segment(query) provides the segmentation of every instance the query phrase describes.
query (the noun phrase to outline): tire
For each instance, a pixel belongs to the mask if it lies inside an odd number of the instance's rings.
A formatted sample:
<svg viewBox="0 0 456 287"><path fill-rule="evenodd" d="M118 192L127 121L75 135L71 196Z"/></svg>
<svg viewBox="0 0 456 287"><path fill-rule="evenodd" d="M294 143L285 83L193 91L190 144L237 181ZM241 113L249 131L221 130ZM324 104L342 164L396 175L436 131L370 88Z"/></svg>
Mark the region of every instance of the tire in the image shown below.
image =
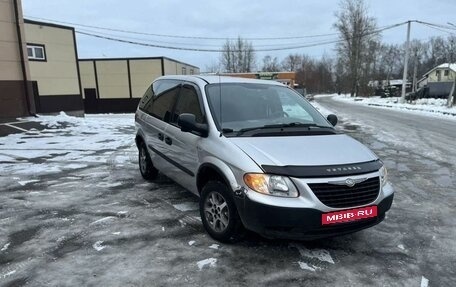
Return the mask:
<svg viewBox="0 0 456 287"><path fill-rule="evenodd" d="M147 180L152 180L157 178L158 174L158 170L154 167L149 154L146 147L145 143L141 141L138 145L138 162L140 171L143 178Z"/></svg>
<svg viewBox="0 0 456 287"><path fill-rule="evenodd" d="M209 181L203 188L201 193L199 205L200 213L203 225L208 234L213 238L221 242L228 243L234 242L240 239L243 232L243 226L232 197L232 193L226 185L219 181Z"/></svg>

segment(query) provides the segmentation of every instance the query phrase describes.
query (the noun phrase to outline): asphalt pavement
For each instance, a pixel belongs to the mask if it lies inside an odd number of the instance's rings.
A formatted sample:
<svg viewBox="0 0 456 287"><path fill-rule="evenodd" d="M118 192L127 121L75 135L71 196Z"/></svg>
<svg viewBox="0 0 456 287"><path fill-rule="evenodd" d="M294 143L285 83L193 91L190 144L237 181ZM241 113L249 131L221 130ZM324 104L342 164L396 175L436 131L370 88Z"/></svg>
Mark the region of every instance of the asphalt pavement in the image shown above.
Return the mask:
<svg viewBox="0 0 456 287"><path fill-rule="evenodd" d="M339 128L367 145L382 158L389 170L389 179L397 189L394 203L384 222L374 227L354 234L311 242L265 239L250 232L243 241L233 244L222 244L213 240L205 233L200 222L196 197L162 175L156 182L146 182L140 176L137 165L137 153L134 147L134 127L118 129L118 133L131 134L131 142L114 149L109 148L92 151L95 161L67 169L57 169L27 181L2 173L2 187L0 191L0 286L262 286L453 286L456 279L456 224L454 217L456 208L455 181L455 124L444 120L373 108L340 103L327 98L317 99L321 104L337 113L341 121ZM30 160L21 157L21 163L43 167L54 162L51 154ZM72 151L68 150L58 164L69 165ZM54 139L69 136L63 127L61 132L52 133Z"/></svg>

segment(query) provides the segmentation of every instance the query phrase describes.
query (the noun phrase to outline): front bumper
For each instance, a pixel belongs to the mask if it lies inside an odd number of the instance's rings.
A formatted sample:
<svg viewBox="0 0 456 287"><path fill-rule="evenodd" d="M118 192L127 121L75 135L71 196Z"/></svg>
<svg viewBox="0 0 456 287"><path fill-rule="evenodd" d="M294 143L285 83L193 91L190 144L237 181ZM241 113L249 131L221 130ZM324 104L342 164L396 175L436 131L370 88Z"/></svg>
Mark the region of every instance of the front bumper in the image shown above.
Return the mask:
<svg viewBox="0 0 456 287"><path fill-rule="evenodd" d="M346 234L358 231L375 225L381 222L384 218L386 213L390 208L392 204L394 193L386 197L377 204L378 208L378 216L374 218L365 219L352 222L321 226L321 220L323 212L317 209L311 208L287 207L281 207L264 204L252 200L247 197L238 200L237 207L243 223L246 228L268 238L298 239L303 240L310 240Z"/></svg>

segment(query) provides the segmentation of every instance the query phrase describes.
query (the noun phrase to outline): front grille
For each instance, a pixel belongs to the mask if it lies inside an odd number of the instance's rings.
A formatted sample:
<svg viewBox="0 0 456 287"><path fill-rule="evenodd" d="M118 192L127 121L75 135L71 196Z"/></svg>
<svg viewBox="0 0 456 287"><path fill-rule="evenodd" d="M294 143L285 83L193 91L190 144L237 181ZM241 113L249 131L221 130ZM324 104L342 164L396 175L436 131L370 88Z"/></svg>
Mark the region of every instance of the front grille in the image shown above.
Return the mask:
<svg viewBox="0 0 456 287"><path fill-rule="evenodd" d="M373 202L378 196L380 185L379 177L373 177L375 178L370 178L363 182L355 184L352 188L345 185L337 185L325 183L316 183L308 184L311 189L320 201L327 206L335 208L353 207L367 204Z"/></svg>

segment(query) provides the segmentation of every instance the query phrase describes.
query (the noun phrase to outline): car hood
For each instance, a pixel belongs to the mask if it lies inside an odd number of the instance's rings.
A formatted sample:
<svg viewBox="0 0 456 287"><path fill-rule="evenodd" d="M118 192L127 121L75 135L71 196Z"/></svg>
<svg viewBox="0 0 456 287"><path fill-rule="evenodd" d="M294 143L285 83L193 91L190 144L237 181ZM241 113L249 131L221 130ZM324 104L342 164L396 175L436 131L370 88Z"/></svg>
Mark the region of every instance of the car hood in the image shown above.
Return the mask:
<svg viewBox="0 0 456 287"><path fill-rule="evenodd" d="M255 137L237 137L229 138L229 140L241 149L259 165L271 165L284 166L288 165L305 166L310 166L333 165L358 163L372 161L378 158L372 151L356 140L344 134L338 134L334 135L312 136Z"/></svg>

